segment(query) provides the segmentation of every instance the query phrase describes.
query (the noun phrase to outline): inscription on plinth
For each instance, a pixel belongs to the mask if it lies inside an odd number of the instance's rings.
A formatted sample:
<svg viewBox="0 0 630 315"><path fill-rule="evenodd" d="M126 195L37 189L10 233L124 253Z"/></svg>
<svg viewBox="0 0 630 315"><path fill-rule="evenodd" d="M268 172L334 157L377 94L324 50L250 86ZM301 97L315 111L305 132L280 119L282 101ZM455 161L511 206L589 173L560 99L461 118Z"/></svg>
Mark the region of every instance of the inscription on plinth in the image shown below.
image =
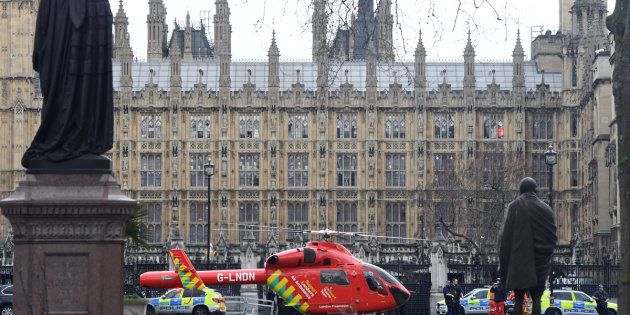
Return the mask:
<svg viewBox="0 0 630 315"><path fill-rule="evenodd" d="M89 263L88 265L89 256L86 254L78 254L74 255L46 255L45 260L45 281L48 310L47 314L51 315L88 314L88 299L85 293L89 289L88 285L89 281L88 275Z"/></svg>

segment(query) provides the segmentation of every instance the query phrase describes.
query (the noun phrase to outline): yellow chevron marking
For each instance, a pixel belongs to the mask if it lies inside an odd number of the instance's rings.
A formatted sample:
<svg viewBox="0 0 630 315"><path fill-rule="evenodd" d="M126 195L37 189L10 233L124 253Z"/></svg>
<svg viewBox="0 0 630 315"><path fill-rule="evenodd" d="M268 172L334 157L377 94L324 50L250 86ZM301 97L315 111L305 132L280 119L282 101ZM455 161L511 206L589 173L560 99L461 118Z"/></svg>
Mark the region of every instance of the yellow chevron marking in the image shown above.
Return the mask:
<svg viewBox="0 0 630 315"><path fill-rule="evenodd" d="M270 285L281 275L281 271L278 269L269 276L267 280L267 284Z"/></svg>
<svg viewBox="0 0 630 315"><path fill-rule="evenodd" d="M285 286L288 281L286 277L284 279L283 277L273 289L273 291L278 292L281 288Z"/></svg>
<svg viewBox="0 0 630 315"><path fill-rule="evenodd" d="M297 305L295 304L297 303L301 300L301 296L302 295L298 294L286 305L293 306Z"/></svg>
<svg viewBox="0 0 630 315"><path fill-rule="evenodd" d="M302 304L299 308L299 309L302 313L306 313L306 311L307 311L309 307L308 303L306 303Z"/></svg>
<svg viewBox="0 0 630 315"><path fill-rule="evenodd" d="M292 286L291 286L286 290L285 289L284 295L283 293L282 297L285 301L295 290L296 289Z"/></svg>

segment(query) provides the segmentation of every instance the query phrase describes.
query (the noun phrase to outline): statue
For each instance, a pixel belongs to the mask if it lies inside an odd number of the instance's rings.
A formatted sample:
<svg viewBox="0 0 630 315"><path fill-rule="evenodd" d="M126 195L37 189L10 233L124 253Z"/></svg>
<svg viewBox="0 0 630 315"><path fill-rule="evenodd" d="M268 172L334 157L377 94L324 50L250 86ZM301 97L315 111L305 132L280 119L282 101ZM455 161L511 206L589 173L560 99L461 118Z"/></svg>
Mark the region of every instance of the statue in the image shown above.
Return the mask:
<svg viewBox="0 0 630 315"><path fill-rule="evenodd" d="M113 19L109 2L105 0L41 0L36 23L33 57L33 67L40 75L43 102L41 124L30 146L22 158L22 165L32 173L52 171L58 173L87 171L93 173L109 173L111 168L109 159L101 155L112 148L113 140L113 96L112 73L112 25Z"/></svg>
<svg viewBox="0 0 630 315"><path fill-rule="evenodd" d="M533 301L532 314L541 314L541 297L545 288L546 281L551 269L553 255L557 240L555 217L552 209L537 197L537 186L534 179L527 177L520 181L519 188L520 196L508 205L507 212L503 222L499 239L499 277L506 280L507 289L515 291L515 300L514 315L522 315L522 310L523 297L526 292Z"/></svg>

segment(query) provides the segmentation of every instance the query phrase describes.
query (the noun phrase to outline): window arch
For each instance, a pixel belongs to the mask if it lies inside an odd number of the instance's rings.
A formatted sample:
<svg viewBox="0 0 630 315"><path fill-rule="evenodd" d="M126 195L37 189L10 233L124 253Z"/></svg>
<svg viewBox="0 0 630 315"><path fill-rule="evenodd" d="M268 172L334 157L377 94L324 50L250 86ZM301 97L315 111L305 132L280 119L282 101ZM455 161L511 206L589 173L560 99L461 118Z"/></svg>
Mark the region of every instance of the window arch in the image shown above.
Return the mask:
<svg viewBox="0 0 630 315"><path fill-rule="evenodd" d="M141 125L140 123L141 131L141 139L161 139L161 134L162 124L161 115L142 115L141 118Z"/></svg>
<svg viewBox="0 0 630 315"><path fill-rule="evenodd" d="M357 119L356 114L337 114L337 139L357 139Z"/></svg>
<svg viewBox="0 0 630 315"><path fill-rule="evenodd" d="M211 135L211 129L210 116L191 116L190 121L190 135L192 139L209 139Z"/></svg>
<svg viewBox="0 0 630 315"><path fill-rule="evenodd" d="M452 114L435 114L434 131L434 135L436 139L451 139L455 138L455 123L454 118Z"/></svg>

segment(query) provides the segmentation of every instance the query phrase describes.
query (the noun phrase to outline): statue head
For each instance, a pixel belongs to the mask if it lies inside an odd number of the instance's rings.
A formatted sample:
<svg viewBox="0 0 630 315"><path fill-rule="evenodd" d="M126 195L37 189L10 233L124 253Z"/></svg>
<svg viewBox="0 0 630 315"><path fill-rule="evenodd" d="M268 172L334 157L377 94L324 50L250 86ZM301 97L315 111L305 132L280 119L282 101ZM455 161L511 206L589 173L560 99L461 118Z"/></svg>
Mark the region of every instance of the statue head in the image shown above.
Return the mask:
<svg viewBox="0 0 630 315"><path fill-rule="evenodd" d="M519 187L519 191L521 194L533 192L535 193L537 190L537 186L536 182L533 178L529 177L524 177L520 182Z"/></svg>

